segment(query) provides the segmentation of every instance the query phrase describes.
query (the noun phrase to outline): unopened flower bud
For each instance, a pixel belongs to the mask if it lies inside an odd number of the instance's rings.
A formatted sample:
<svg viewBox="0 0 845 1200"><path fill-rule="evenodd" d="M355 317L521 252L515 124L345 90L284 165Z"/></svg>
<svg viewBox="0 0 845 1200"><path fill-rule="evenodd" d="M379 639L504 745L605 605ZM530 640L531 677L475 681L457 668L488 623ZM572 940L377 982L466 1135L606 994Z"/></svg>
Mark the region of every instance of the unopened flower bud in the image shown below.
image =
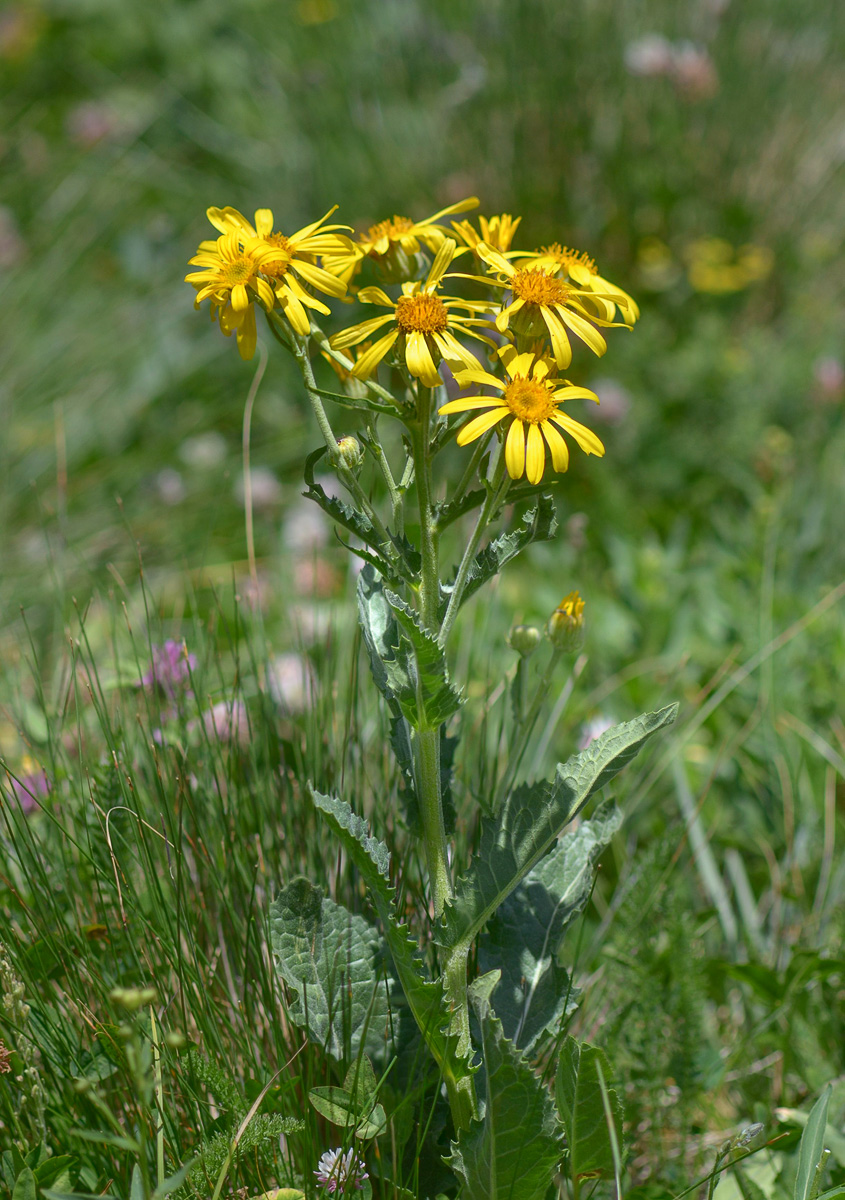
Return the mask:
<svg viewBox="0 0 845 1200"><path fill-rule="evenodd" d="M356 475L363 464L364 455L361 446L354 436L344 436L338 440L338 452L340 460L347 469Z"/></svg>
<svg viewBox="0 0 845 1200"><path fill-rule="evenodd" d="M508 645L523 658L529 657L539 645L541 638L540 630L533 626L520 624L513 627L508 637Z"/></svg>
<svg viewBox="0 0 845 1200"><path fill-rule="evenodd" d="M168 1048L175 1050L180 1050L186 1045L187 1039L180 1031L170 1031L165 1036L164 1041Z"/></svg>
<svg viewBox="0 0 845 1200"><path fill-rule="evenodd" d="M151 987L141 988L113 988L108 997L116 1004L130 1012L135 1012L142 1007L156 1003L158 999L158 994L155 988Z"/></svg>
<svg viewBox="0 0 845 1200"><path fill-rule="evenodd" d="M564 598L548 620L546 633L553 646L567 653L573 653L580 649L584 640L584 614L585 603L576 590Z"/></svg>

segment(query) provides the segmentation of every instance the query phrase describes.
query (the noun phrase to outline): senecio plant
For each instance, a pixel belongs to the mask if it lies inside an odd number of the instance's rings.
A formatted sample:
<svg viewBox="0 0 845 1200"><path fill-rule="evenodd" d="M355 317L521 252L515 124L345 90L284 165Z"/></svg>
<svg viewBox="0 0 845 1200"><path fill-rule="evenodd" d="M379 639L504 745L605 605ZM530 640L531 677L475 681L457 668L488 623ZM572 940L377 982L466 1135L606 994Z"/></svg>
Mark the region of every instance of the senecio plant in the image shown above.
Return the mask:
<svg viewBox="0 0 845 1200"><path fill-rule="evenodd" d="M572 592L552 615L545 630L547 660L533 700L527 699L528 658L544 637L534 628L514 629L513 724L508 762L494 764L498 784L484 800L480 836L471 861L458 861L449 791L457 738L449 727L464 701L449 672L450 649L464 603L532 542L555 536L553 498L540 490L546 470L567 471L572 445L588 455L604 456L604 444L570 411L597 395L567 378L574 350L605 354L605 328L632 328L640 314L632 298L600 275L592 258L556 243L535 251L511 248L520 220L506 215L441 223L478 205L473 198L418 222L395 215L356 238L327 216L293 234L279 232L270 209L257 210L253 224L233 208L207 210L219 237L201 244L187 279L245 360L256 352L256 315L262 313L271 335L297 362L323 443L305 461L306 494L355 539L353 553L365 561L357 585L359 619L372 676L387 708L401 803L425 850L428 904L406 924L391 879L389 850L347 801L308 787L309 797L363 878L381 928L335 902L305 878L289 880L270 907L275 965L291 996L290 1017L332 1057L350 1064L344 1087L315 1088L310 1101L356 1148L321 1159L316 1182L334 1192L382 1187L384 1196L412 1195L385 1177L384 1154L359 1157L386 1129L385 1103L420 1097L419 1121L448 1157L431 1191L484 1200L544 1200L566 1184L576 1198L585 1180L619 1171L620 1111L602 1052L569 1038L559 1048L561 1024L576 1006L572 982L558 961L562 935L589 898L595 862L621 821L607 801L563 838L562 833L650 736L673 720L674 706L612 728L557 769L551 781L520 782L520 765L558 660L581 645L584 602ZM357 437L336 437L330 414L333 404L355 411L362 425ZM349 498L329 496L314 474L325 457ZM444 534L466 529L454 567L442 569ZM383 482L381 508L360 480L366 463ZM382 439L384 422L399 422L405 459L396 463L396 442ZM410 1151L434 1179L439 1155L421 1151L421 1137ZM328 336L322 325L331 300L344 327ZM336 371L342 391L317 382L324 360ZM391 1146L411 1137L412 1122L393 1121ZM429 1055L438 1086L426 1093L421 1063ZM468 449L453 478L440 464L460 462L451 442Z"/></svg>

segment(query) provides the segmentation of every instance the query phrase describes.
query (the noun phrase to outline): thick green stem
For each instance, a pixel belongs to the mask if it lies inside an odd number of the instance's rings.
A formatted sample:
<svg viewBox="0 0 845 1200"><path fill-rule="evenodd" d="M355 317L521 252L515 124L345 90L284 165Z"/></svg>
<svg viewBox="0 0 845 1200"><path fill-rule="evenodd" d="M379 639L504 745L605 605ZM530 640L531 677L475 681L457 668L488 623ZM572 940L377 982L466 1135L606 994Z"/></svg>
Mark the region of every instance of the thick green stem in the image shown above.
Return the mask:
<svg viewBox="0 0 845 1200"><path fill-rule="evenodd" d="M420 592L420 613L423 623L430 632L437 634L437 615L439 596L438 536L432 510L430 454L431 390L419 384L418 391L418 416L412 432L412 445L420 522L421 577Z"/></svg>
<svg viewBox="0 0 845 1200"><path fill-rule="evenodd" d="M416 734L416 788L423 826L423 834L435 919L439 921L447 903L453 895L442 806L440 771L440 729L422 729Z"/></svg>
<svg viewBox="0 0 845 1200"><path fill-rule="evenodd" d="M548 694L554 673L563 651L554 647L545 669L538 684L532 703L525 717L517 727L515 744L509 757L506 769L495 798L494 809L498 809L506 798L529 742L541 708Z"/></svg>
<svg viewBox="0 0 845 1200"><path fill-rule="evenodd" d="M440 644L444 646L458 613L469 573L475 556L484 533L492 517L506 496L511 481L509 476L505 476L504 446L500 445L492 479L488 487L488 493L460 563L445 616L439 634Z"/></svg>

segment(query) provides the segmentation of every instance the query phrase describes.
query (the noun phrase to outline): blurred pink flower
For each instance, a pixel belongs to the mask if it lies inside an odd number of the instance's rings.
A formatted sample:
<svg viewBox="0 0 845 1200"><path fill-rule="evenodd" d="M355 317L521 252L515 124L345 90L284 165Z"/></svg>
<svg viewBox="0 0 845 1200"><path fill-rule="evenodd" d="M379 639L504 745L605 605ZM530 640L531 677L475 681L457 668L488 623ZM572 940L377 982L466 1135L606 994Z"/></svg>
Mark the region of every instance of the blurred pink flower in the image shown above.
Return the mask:
<svg viewBox="0 0 845 1200"><path fill-rule="evenodd" d="M50 787L48 779L42 768L16 778L7 772L7 781L12 793L18 802L23 813L27 815L35 811L40 807L38 801L50 794Z"/></svg>
<svg viewBox="0 0 845 1200"><path fill-rule="evenodd" d="M161 689L169 699L173 700L178 692L182 690L189 679L191 673L196 667L196 657L188 652L185 643L169 639L162 646L152 645L152 664L140 681L140 685L151 690L157 687Z"/></svg>
<svg viewBox="0 0 845 1200"><path fill-rule="evenodd" d="M719 80L715 65L707 50L688 42L680 42L674 48L670 74L677 89L684 98L693 101L708 99L719 91Z"/></svg>
<svg viewBox="0 0 845 1200"><path fill-rule="evenodd" d="M832 356L827 356L817 360L814 365L814 376L820 397L824 402L834 402L842 398L845 393L845 364L839 359Z"/></svg>
<svg viewBox="0 0 845 1200"><path fill-rule="evenodd" d="M246 705L240 700L220 701L202 715L203 724L209 737L227 743L235 743L243 748L250 743L250 727Z"/></svg>

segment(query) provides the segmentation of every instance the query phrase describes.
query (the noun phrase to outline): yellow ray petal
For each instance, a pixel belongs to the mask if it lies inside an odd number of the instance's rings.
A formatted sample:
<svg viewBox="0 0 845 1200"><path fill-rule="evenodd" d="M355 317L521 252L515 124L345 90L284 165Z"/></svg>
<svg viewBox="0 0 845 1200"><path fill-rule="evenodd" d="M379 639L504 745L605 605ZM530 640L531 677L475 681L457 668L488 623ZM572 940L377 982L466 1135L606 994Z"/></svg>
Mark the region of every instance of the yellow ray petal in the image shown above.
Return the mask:
<svg viewBox="0 0 845 1200"><path fill-rule="evenodd" d="M455 377L461 388L470 384L475 383L493 387L500 391L504 391L504 384L494 376L479 368L480 369L462 370L455 372Z"/></svg>
<svg viewBox="0 0 845 1200"><path fill-rule="evenodd" d="M250 306L246 313L237 331L237 344L240 355L244 360L250 360L255 353L257 337L254 306Z"/></svg>
<svg viewBox="0 0 845 1200"><path fill-rule="evenodd" d="M481 201L478 198L473 196L451 205L437 212L427 219L423 224L429 224L445 216L453 214L465 212L477 207Z"/></svg>
<svg viewBox="0 0 845 1200"><path fill-rule="evenodd" d="M272 210L265 208L255 211L255 229L260 237L266 237L273 232L273 224L274 222Z"/></svg>
<svg viewBox="0 0 845 1200"><path fill-rule="evenodd" d="M398 330L392 330L365 351L358 360L351 374L360 379L367 379L374 371L393 345L398 336Z"/></svg>
<svg viewBox="0 0 845 1200"><path fill-rule="evenodd" d="M527 432L526 475L531 484L537 484L542 480L545 464L545 449L543 439L537 424L529 424Z"/></svg>
<svg viewBox="0 0 845 1200"><path fill-rule="evenodd" d="M289 286L283 285L277 289L276 293L284 313L294 330L302 336L307 336L310 332L310 320L301 302Z"/></svg>
<svg viewBox="0 0 845 1200"><path fill-rule="evenodd" d="M296 259L293 265L294 270L304 279L319 290L338 299L346 294L346 286L340 279L321 268L302 260Z"/></svg>
<svg viewBox="0 0 845 1200"><path fill-rule="evenodd" d="M554 311L544 307L541 311L543 318L549 332L556 362L559 368L564 369L570 365L572 358L572 349L566 331L558 319Z"/></svg>
<svg viewBox="0 0 845 1200"><path fill-rule="evenodd" d="M550 449L554 468L559 472L564 472L568 469L569 461L569 451L563 438L556 428L548 421L543 421L541 425L542 430Z"/></svg>
<svg viewBox="0 0 845 1200"><path fill-rule="evenodd" d="M428 345L425 336L418 331L410 331L406 337L405 358L410 374L417 378L426 386L431 388L436 387L442 382L436 368Z"/></svg>
<svg viewBox="0 0 845 1200"><path fill-rule="evenodd" d="M466 425L457 435L457 444L463 446L480 437L507 415L508 410L504 407L498 407L490 412L477 416Z"/></svg>
<svg viewBox="0 0 845 1200"><path fill-rule="evenodd" d="M386 307L395 308L396 302L389 297L381 288L374 286L370 286L360 289L357 294L357 297L361 302L378 304Z"/></svg>
<svg viewBox="0 0 845 1200"><path fill-rule="evenodd" d="M330 344L333 349L341 349L355 345L369 337L369 335L392 319L392 312L361 322L335 334L330 339Z"/></svg>
<svg viewBox="0 0 845 1200"><path fill-rule="evenodd" d="M509 429L505 446L505 455L507 470L512 479L518 479L523 476L525 465L525 434L522 422L515 418Z"/></svg>
<svg viewBox="0 0 845 1200"><path fill-rule="evenodd" d="M590 430L580 423L560 412L556 412L550 419L570 434L585 453L603 456L605 452L604 446L600 439Z"/></svg>
<svg viewBox="0 0 845 1200"><path fill-rule="evenodd" d="M422 289L427 292L434 291L441 280L447 268L451 264L456 247L456 242L450 238L445 238L438 250Z"/></svg>
<svg viewBox="0 0 845 1200"><path fill-rule="evenodd" d="M606 352L607 344L604 338L594 326L584 318L573 312L560 306L556 306L556 311L573 332L577 334L593 352L600 356ZM559 364L564 367L570 364Z"/></svg>
<svg viewBox="0 0 845 1200"><path fill-rule="evenodd" d="M472 370L478 369L480 365L475 356L458 341L450 331L446 330L442 333L434 332L433 338L443 357L450 364L462 364L464 368Z"/></svg>
<svg viewBox="0 0 845 1200"><path fill-rule="evenodd" d="M448 402L437 410L439 414L447 415L479 409L493 407L501 408L505 411L509 411L502 401L493 397L463 397Z"/></svg>

